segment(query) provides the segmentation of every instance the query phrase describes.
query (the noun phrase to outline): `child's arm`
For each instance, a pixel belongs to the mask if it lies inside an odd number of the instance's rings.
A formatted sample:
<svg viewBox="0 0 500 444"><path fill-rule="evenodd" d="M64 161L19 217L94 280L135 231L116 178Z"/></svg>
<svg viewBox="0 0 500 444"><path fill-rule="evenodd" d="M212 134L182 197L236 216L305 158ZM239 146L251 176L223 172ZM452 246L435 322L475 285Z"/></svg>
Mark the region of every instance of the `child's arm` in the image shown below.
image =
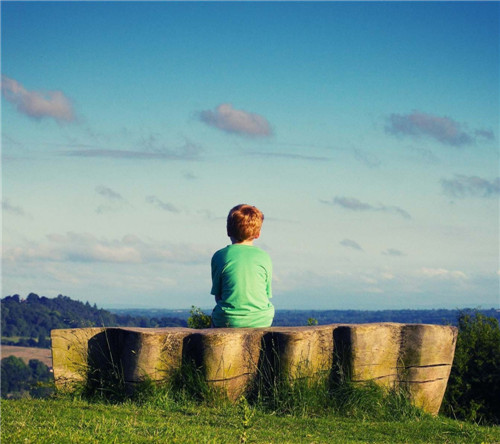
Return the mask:
<svg viewBox="0 0 500 444"><path fill-rule="evenodd" d="M215 301L216 303L220 300L222 299L221 295L220 274L215 263L214 259L212 257L211 266L212 285L211 294L215 296Z"/></svg>

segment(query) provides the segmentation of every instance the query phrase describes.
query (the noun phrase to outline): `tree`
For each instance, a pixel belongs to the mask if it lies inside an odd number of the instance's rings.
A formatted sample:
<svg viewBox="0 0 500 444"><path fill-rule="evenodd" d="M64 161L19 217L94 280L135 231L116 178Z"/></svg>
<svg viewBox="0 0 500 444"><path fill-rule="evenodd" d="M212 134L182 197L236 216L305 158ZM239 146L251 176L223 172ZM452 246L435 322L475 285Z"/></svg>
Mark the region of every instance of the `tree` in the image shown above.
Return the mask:
<svg viewBox="0 0 500 444"><path fill-rule="evenodd" d="M191 328L197 329L210 328L212 320L210 315L205 314L199 307L192 306L190 312L191 316L188 318L187 323L188 327Z"/></svg>
<svg viewBox="0 0 500 444"><path fill-rule="evenodd" d="M26 365L22 359L14 356L10 356L1 360L1 388L2 396L6 395L11 392L19 392L29 389L29 381L31 377L31 373L30 368Z"/></svg>
<svg viewBox="0 0 500 444"><path fill-rule="evenodd" d="M462 312L457 320L459 329L454 360L442 409L448 414L463 419L477 422L500 423L500 325L497 319L486 316L478 312Z"/></svg>

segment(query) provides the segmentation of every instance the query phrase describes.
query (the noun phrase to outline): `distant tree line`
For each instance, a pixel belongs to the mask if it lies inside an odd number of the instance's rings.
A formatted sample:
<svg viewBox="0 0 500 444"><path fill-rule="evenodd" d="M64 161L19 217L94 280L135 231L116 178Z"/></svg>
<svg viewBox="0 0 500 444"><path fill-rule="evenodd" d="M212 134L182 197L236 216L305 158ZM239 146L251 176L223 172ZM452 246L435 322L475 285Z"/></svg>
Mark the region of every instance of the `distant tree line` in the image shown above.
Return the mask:
<svg viewBox="0 0 500 444"><path fill-rule="evenodd" d="M318 321L318 325L337 324L347 324L381 322L414 323L445 325L458 325L458 316L465 310L453 309L432 309L420 310L412 309L390 310L295 310L277 309L273 321L273 326L303 326L308 324L309 319ZM163 309L110 309L111 312L116 314L149 317L174 316L187 321L194 314L188 309L179 310ZM485 316L495 318L500 321L500 311L493 309L479 310L466 309L465 312L479 312ZM196 309L210 316L211 309Z"/></svg>
<svg viewBox="0 0 500 444"><path fill-rule="evenodd" d="M31 293L23 300L18 294L1 299L1 320L2 344L11 345L36 346L46 348L51 347L48 339L51 329L57 329L102 326L171 327L187 326L186 320L174 317L151 317L114 314L104 309L98 309L96 305L73 300L66 296L60 295L55 298L40 297L36 294ZM16 340L8 340L7 338L22 337Z"/></svg>
<svg viewBox="0 0 500 444"><path fill-rule="evenodd" d="M405 323L415 323L445 325L457 325L459 316L463 312L479 312L485 316L494 318L500 321L500 311L493 309L482 310L434 309L423 310L405 309L400 310L378 310L374 311L362 310L276 310L273 325L278 326L293 326L306 325L309 318L317 320L319 325L323 325L337 323L346 323L350 324L361 323L390 322Z"/></svg>

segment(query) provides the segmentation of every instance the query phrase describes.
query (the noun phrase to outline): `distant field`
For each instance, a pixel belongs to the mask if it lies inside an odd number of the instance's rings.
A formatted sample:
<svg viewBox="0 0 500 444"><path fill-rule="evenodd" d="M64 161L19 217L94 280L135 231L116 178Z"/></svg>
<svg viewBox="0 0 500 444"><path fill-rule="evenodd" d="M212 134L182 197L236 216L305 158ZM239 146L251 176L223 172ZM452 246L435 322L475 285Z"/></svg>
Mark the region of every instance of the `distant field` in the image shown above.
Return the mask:
<svg viewBox="0 0 500 444"><path fill-rule="evenodd" d="M1 345L1 357L2 359L7 357L13 355L22 359L27 365L30 359L38 359L46 365L52 368L52 361L51 350L47 349L27 347L11 346L5 345Z"/></svg>

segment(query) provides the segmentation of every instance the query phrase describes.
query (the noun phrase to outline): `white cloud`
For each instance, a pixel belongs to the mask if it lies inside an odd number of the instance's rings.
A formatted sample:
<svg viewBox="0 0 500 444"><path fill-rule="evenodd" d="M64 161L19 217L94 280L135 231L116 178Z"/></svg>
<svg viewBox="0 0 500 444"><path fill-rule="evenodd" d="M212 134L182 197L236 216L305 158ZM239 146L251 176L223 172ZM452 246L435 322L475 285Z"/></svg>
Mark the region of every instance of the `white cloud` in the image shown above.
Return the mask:
<svg viewBox="0 0 500 444"><path fill-rule="evenodd" d="M7 100L15 105L18 111L32 118L39 119L46 117L51 118L59 122L63 121L68 122L75 120L73 108L70 100L60 91L30 91L26 89L19 82L2 74L2 93Z"/></svg>
<svg viewBox="0 0 500 444"><path fill-rule="evenodd" d="M26 246L5 248L4 253L4 260L10 262L27 262L38 261L61 262L94 262L126 264L157 263L170 263L193 264L208 262L211 252L207 249L196 245L176 244L153 241L144 241L134 235L128 235L120 239L99 239L93 235L86 233L70 233L64 235L52 234L47 236L47 243L43 244L32 243Z"/></svg>
<svg viewBox="0 0 500 444"><path fill-rule="evenodd" d="M268 121L263 117L257 114L241 110L234 109L230 103L222 103L214 111L210 110L204 110L199 113L200 120L209 125L213 126L226 132L246 135L251 136L268 136L272 135L272 130Z"/></svg>
<svg viewBox="0 0 500 444"><path fill-rule="evenodd" d="M395 279L395 275L390 272L382 272L381 275L384 280L391 280Z"/></svg>
<svg viewBox="0 0 500 444"><path fill-rule="evenodd" d="M456 270L455 271L442 268L428 268L424 267L420 269L419 274L423 276L431 278L448 279L467 279L468 277L464 272Z"/></svg>

